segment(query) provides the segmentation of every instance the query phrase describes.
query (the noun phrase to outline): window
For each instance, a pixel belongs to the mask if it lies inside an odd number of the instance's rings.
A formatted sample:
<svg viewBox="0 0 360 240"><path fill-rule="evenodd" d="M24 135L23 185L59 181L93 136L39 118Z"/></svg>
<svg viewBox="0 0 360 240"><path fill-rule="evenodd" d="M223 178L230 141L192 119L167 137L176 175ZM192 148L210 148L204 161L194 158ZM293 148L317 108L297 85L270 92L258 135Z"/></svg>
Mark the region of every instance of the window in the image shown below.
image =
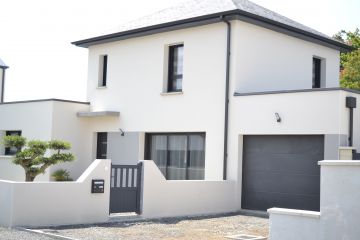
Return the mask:
<svg viewBox="0 0 360 240"><path fill-rule="evenodd" d="M99 159L107 159L107 134L108 136L107 132L98 132L97 135L97 147L96 158Z"/></svg>
<svg viewBox="0 0 360 240"><path fill-rule="evenodd" d="M147 159L153 160L167 180L204 180L205 151L205 133L170 133L166 134L160 133L162 134L147 134L146 137Z"/></svg>
<svg viewBox="0 0 360 240"><path fill-rule="evenodd" d="M5 155L14 155L20 150L15 147L7 147L9 148L5 148ZM21 131L6 131L6 136L21 136Z"/></svg>
<svg viewBox="0 0 360 240"><path fill-rule="evenodd" d="M101 55L99 61L99 66L98 87L106 87L107 83L107 66L108 56L106 55Z"/></svg>
<svg viewBox="0 0 360 240"><path fill-rule="evenodd" d="M313 62L312 79L312 88L320 88L321 86L321 59L317 58L313 58Z"/></svg>
<svg viewBox="0 0 360 240"><path fill-rule="evenodd" d="M182 91L183 69L183 50L184 46L182 43L181 45L177 45L169 46L169 50L168 69L168 76L167 91L170 92L180 92Z"/></svg>

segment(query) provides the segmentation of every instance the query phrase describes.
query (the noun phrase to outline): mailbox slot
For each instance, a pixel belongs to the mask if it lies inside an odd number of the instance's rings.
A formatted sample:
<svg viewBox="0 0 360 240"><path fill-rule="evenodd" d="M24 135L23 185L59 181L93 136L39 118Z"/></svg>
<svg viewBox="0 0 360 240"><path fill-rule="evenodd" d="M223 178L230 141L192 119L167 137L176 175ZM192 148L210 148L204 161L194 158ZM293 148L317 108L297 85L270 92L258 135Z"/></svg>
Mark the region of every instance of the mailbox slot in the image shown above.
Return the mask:
<svg viewBox="0 0 360 240"><path fill-rule="evenodd" d="M91 193L104 193L104 182L106 182L102 179L94 179L92 180Z"/></svg>

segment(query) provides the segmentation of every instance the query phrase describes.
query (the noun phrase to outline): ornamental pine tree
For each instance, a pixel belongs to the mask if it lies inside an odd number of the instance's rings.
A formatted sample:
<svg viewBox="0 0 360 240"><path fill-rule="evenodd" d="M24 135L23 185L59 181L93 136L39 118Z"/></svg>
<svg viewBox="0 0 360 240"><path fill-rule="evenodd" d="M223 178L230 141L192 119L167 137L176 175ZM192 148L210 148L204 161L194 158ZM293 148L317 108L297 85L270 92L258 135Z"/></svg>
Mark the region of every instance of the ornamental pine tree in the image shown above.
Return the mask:
<svg viewBox="0 0 360 240"><path fill-rule="evenodd" d="M63 162L69 162L75 159L74 155L71 153L64 153L63 150L69 150L71 147L70 143L63 141L58 140L46 141L33 140L27 142L26 138L19 136L5 136L3 139L3 145L6 147L14 147L18 149L18 151L13 159L13 163L19 165L23 167L25 171L25 181L30 182L34 181L35 177L40 174L43 174L47 168L53 165ZM53 150L50 155L46 156L45 157L47 150Z"/></svg>

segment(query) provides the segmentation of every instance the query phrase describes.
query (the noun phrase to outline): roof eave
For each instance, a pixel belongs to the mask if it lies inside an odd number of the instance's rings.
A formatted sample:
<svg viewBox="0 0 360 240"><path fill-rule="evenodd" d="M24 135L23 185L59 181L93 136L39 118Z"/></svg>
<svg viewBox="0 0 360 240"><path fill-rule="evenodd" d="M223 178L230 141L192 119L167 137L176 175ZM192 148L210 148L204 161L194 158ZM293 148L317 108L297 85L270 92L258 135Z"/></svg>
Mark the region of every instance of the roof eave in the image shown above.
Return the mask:
<svg viewBox="0 0 360 240"><path fill-rule="evenodd" d="M197 17L182 20L165 23L116 33L104 35L77 41L71 43L77 46L86 48L93 45L124 39L128 36L128 38L139 36L143 33L141 36L148 35L164 31L170 31L177 27L179 29L191 26L190 24L196 25L200 25L218 22L222 21L219 16L224 16L230 20L235 18L271 29L280 32L296 37L304 39L305 36L309 42L311 38L318 41L312 41L324 44L321 44L333 48L342 52L348 52L354 50L354 48L344 43L329 39L316 34L293 27L270 19L241 10L237 9L229 11L216 13ZM278 29L274 29L275 26Z"/></svg>
<svg viewBox="0 0 360 240"><path fill-rule="evenodd" d="M310 37L329 44L332 45L342 52L348 52L353 50L355 49L351 46L341 42L327 38L321 36L313 33L311 32L305 31L301 29L293 27L283 23L273 20L257 15L245 11L239 10L238 11L240 15L240 16L244 16L275 26L288 30L292 32L301 34L302 35Z"/></svg>
<svg viewBox="0 0 360 240"><path fill-rule="evenodd" d="M70 43L80 47L86 47L97 44L100 42L117 38L121 37L134 35L139 33L151 31L158 30L166 28L174 27L186 24L205 21L214 20L220 21L220 16L225 16L235 15L237 12L237 10L232 10L230 11L222 12L191 18L170 22L150 26L131 30L108 34L91 38L81 40Z"/></svg>

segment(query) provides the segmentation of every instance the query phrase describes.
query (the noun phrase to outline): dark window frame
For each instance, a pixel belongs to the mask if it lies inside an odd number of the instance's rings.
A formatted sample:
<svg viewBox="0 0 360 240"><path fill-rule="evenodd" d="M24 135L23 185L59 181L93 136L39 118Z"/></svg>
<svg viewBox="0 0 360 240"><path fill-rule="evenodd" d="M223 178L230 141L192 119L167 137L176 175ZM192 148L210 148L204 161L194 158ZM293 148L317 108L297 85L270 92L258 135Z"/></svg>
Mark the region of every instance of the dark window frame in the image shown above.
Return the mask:
<svg viewBox="0 0 360 240"><path fill-rule="evenodd" d="M98 77L100 77L98 86L101 87L106 87L107 85L107 67L108 59L108 55L100 55L101 59L100 63L103 64L98 68L102 70L102 72L101 76Z"/></svg>
<svg viewBox="0 0 360 240"><path fill-rule="evenodd" d="M167 92L182 92L182 86L181 89L177 89L176 86L177 81L183 81L183 74L177 75L174 74L174 70L175 60L177 64L178 59L176 59L174 55L175 51L179 48L184 48L184 44L178 44L174 45L170 45L168 51L169 49L168 62L168 75L167 88Z"/></svg>
<svg viewBox="0 0 360 240"><path fill-rule="evenodd" d="M16 153L20 151L20 149L15 150L15 151L10 147L6 147L5 150L5 156L12 156L16 154ZM21 136L22 132L21 130L12 130L10 131L5 131L5 135L7 136L18 135L16 136Z"/></svg>
<svg viewBox="0 0 360 240"><path fill-rule="evenodd" d="M96 147L97 145L96 154L96 159L107 159L107 153L108 137L108 133L106 132L97 132L96 136L97 138L97 142ZM104 144L102 141L104 141L102 140L106 139L105 144L104 148L101 148L101 144ZM104 150L104 152L102 151L100 150Z"/></svg>
<svg viewBox="0 0 360 240"><path fill-rule="evenodd" d="M317 57L313 57L313 61L312 66L313 66L312 79L312 88L321 88L321 77L322 59Z"/></svg>
<svg viewBox="0 0 360 240"><path fill-rule="evenodd" d="M151 158L151 154L152 136L157 135L167 136L167 140L166 167L166 172L164 178L168 179L167 167L171 164L168 163L170 162L169 153L169 141L168 139L170 135L186 136L187 137L186 156L187 154L186 171L186 176L185 180L191 180L193 179L189 179L188 172L190 165L190 154L189 137L193 135L200 135L204 137L204 164L205 164L206 154L206 132L152 132L150 133L145 133L145 146L144 153L145 159L150 160ZM204 166L204 173L205 171L205 165ZM204 176L205 178L205 173Z"/></svg>

